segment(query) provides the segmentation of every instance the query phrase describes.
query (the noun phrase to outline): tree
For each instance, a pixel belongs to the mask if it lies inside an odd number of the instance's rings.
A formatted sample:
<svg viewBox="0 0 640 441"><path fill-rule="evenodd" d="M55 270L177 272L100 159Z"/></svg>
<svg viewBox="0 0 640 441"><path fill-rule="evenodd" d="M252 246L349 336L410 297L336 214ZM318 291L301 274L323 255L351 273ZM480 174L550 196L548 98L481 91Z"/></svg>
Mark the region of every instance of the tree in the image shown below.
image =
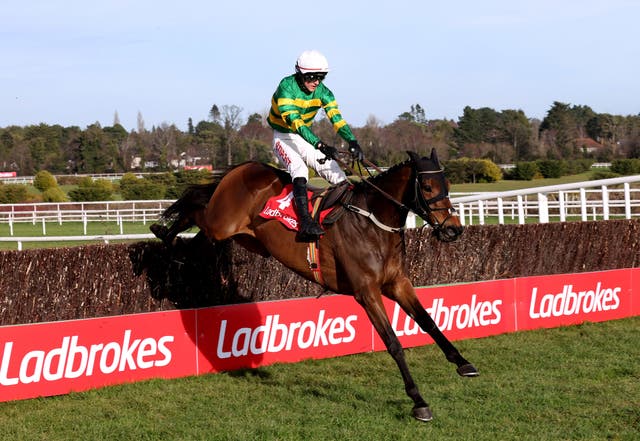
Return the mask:
<svg viewBox="0 0 640 441"><path fill-rule="evenodd" d="M94 180L90 177L86 177L81 179L77 188L69 191L69 196L72 201L80 202L83 201L106 201L111 200L114 190L111 181L99 179L100 180Z"/></svg>
<svg viewBox="0 0 640 441"><path fill-rule="evenodd" d="M420 124L427 124L427 120L425 116L425 111L420 104L411 105L409 112L404 112L398 116L398 120L403 120Z"/></svg>
<svg viewBox="0 0 640 441"><path fill-rule="evenodd" d="M458 126L454 132L454 137L459 144L472 143L496 143L498 135L497 126L498 128L499 114L495 110L486 107L478 109L474 109L468 106L463 109L463 113L458 122Z"/></svg>
<svg viewBox="0 0 640 441"><path fill-rule="evenodd" d="M67 202L70 200L65 193L59 186L49 188L43 192L42 197L43 202Z"/></svg>
<svg viewBox="0 0 640 441"><path fill-rule="evenodd" d="M49 172L45 170L40 170L34 177L33 184L35 188L42 192L43 192L51 188L55 188L58 185L55 177Z"/></svg>
<svg viewBox="0 0 640 441"><path fill-rule="evenodd" d="M237 137L237 133L242 123L240 116L243 109L235 105L223 105L222 112L224 135L223 146L226 147L227 155L227 165L232 166L232 146Z"/></svg>
<svg viewBox="0 0 640 441"><path fill-rule="evenodd" d="M264 153L267 153L267 157L271 159L272 130L263 123L263 117L258 113L253 113L248 118L246 124L239 129L238 134L239 139L244 140L244 144L247 149L248 156L242 159L256 160L259 157L264 157Z"/></svg>
<svg viewBox="0 0 640 441"><path fill-rule="evenodd" d="M219 109L217 105L213 104L209 112L210 120L216 123L220 123L221 121L221 114Z"/></svg>
<svg viewBox="0 0 640 441"><path fill-rule="evenodd" d="M570 158L574 156L574 152L572 146L572 142L578 137L577 124L574 116L568 104L555 101L540 126L540 131L545 133L545 139L551 149L549 156L559 158Z"/></svg>
<svg viewBox="0 0 640 441"><path fill-rule="evenodd" d="M141 112L139 111L138 110L137 117L137 132L140 133L140 134L145 132L145 122Z"/></svg>
<svg viewBox="0 0 640 441"><path fill-rule="evenodd" d="M499 128L503 134L502 138L508 140L513 149L513 155L515 162L525 156L532 132L530 122L522 110L503 110L500 115L499 122Z"/></svg>
<svg viewBox="0 0 640 441"><path fill-rule="evenodd" d="M582 138L587 136L586 126L589 120L590 120L596 115L594 111L588 106L580 105L575 105L570 108L570 111L576 126L577 137Z"/></svg>

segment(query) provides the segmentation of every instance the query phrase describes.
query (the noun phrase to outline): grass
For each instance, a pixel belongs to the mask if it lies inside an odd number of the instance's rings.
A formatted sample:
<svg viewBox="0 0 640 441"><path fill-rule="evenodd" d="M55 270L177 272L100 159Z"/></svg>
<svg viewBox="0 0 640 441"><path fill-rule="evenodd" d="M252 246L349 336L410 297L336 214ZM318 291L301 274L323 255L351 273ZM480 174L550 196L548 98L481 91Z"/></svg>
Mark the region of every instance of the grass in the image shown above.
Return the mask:
<svg viewBox="0 0 640 441"><path fill-rule="evenodd" d="M529 181L503 180L495 182L489 183L461 184L455 184L451 186L451 193L467 193L490 192L499 192L524 189L544 186L565 184L570 183L589 181L593 174L592 170L583 173L574 175L566 176L559 178L553 178L537 179Z"/></svg>
<svg viewBox="0 0 640 441"><path fill-rule="evenodd" d="M434 411L435 419L429 423L418 422L410 416L411 403L405 395L397 367L387 353L370 353L332 359L270 366L257 369L172 380L155 380L61 396L0 404L0 440L73 440L98 439L121 440L409 440L422 439L447 440L637 440L640 432L640 369L637 346L640 317L547 330L532 331L458 342L457 347L481 370L481 376L473 379L460 378L435 346L407 349L407 357L414 376Z"/></svg>

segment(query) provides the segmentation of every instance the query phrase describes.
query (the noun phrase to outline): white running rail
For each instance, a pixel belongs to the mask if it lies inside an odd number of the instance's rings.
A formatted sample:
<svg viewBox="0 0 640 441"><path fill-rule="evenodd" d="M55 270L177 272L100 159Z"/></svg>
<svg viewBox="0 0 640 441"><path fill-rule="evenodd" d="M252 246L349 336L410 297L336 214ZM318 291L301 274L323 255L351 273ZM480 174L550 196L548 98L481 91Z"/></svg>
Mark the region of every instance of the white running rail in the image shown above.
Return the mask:
<svg viewBox="0 0 640 441"><path fill-rule="evenodd" d="M589 181L576 183L547 186L493 193L481 193L450 198L463 224L472 224L476 222L482 225L490 219L494 219L494 223L503 224L508 222L522 224L528 221L543 223L554 221L580 220L581 221L618 218L630 219L634 216L640 218L640 175Z"/></svg>

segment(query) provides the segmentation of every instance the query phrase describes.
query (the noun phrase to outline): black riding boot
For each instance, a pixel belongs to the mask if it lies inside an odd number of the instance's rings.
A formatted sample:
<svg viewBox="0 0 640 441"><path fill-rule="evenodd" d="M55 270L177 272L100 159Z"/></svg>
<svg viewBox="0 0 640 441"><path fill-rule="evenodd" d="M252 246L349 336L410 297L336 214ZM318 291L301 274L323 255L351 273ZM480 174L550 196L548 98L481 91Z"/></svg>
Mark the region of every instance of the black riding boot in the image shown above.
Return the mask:
<svg viewBox="0 0 640 441"><path fill-rule="evenodd" d="M297 237L299 241L310 242L317 240L324 232L321 227L311 216L308 210L308 200L306 182L306 178L295 178L293 181L293 192L296 212L300 223Z"/></svg>

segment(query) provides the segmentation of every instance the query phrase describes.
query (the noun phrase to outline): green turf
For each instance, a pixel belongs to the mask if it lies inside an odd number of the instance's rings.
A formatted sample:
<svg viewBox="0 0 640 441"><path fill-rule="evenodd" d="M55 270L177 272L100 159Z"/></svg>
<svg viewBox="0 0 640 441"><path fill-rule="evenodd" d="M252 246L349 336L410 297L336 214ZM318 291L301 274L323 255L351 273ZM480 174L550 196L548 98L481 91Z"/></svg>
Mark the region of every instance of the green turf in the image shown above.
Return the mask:
<svg viewBox="0 0 640 441"><path fill-rule="evenodd" d="M638 440L640 432L640 371L638 344L640 317L602 323L518 333L458 342L457 347L481 370L480 378L460 378L435 346L407 349L407 358L415 378L435 415L431 423L420 423L410 416L411 403L405 395L397 367L387 353L370 353L333 359L272 366L251 370L171 380L155 380L56 397L0 403L0 440L381 440L628 440Z"/></svg>

